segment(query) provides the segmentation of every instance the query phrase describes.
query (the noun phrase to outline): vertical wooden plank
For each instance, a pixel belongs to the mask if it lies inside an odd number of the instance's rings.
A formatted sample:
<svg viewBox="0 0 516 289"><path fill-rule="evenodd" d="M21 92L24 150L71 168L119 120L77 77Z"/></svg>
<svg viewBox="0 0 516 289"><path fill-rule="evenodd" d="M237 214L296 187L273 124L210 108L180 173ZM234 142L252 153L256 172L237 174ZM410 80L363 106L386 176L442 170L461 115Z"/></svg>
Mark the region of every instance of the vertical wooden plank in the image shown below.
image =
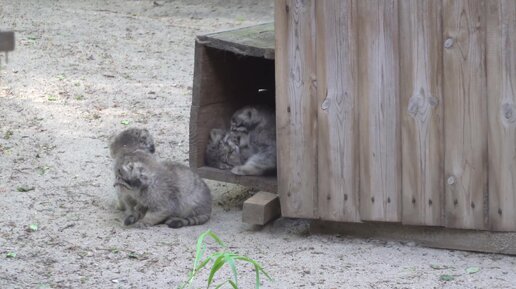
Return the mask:
<svg viewBox="0 0 516 289"><path fill-rule="evenodd" d="M516 231L516 120L516 0L489 0L487 10L487 78L489 129L488 139L489 157L489 212L490 228L494 230L511 231Z"/></svg>
<svg viewBox="0 0 516 289"><path fill-rule="evenodd" d="M442 226L442 220L444 193L443 175L444 157L442 90L442 56L441 1L427 0L407 0L399 2L400 36L400 82L402 134L402 220L403 224Z"/></svg>
<svg viewBox="0 0 516 289"><path fill-rule="evenodd" d="M362 220L385 221L401 221L401 163L400 159L401 143L399 115L399 88L398 13L397 0L373 1L355 0L358 10L358 75L360 146L360 215Z"/></svg>
<svg viewBox="0 0 516 289"><path fill-rule="evenodd" d="M352 0L316 1L317 38L317 73L318 115L318 193L319 217L324 220L359 222L358 167L358 114L356 48L357 41L356 8Z"/></svg>
<svg viewBox="0 0 516 289"><path fill-rule="evenodd" d="M282 214L288 217L313 218L317 217L317 114L315 51L315 6L313 0L282 0L276 1L275 12L276 50L276 100L278 172L278 190L280 195Z"/></svg>
<svg viewBox="0 0 516 289"><path fill-rule="evenodd" d="M445 119L445 160L446 196L445 200L446 208L446 226L456 228L481 229L486 227L487 211L487 109L486 83L485 10L485 0L472 1L468 0L444 0L443 11L444 48L443 57L444 73L443 88Z"/></svg>

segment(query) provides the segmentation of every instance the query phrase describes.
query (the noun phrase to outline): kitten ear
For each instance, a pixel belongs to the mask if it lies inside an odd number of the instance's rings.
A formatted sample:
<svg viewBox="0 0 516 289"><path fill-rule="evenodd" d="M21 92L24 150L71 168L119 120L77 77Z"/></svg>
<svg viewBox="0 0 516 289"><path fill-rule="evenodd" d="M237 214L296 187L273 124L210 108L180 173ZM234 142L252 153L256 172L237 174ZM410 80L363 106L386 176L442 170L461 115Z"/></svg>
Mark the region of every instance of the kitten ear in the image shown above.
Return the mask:
<svg viewBox="0 0 516 289"><path fill-rule="evenodd" d="M210 131L210 139L211 141L216 143L216 142L220 141L225 133L226 132L222 129L215 128Z"/></svg>

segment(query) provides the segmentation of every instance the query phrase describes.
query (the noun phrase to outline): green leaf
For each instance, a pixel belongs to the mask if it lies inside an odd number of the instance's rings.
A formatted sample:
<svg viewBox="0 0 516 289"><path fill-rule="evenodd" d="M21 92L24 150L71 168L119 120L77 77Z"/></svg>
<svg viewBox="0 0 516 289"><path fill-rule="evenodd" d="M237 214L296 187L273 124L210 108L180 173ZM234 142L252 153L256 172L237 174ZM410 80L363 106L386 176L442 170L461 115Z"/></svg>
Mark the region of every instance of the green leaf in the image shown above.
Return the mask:
<svg viewBox="0 0 516 289"><path fill-rule="evenodd" d="M19 192L28 192L36 189L34 188L36 187L21 186L19 187L18 187L15 189Z"/></svg>
<svg viewBox="0 0 516 289"><path fill-rule="evenodd" d="M237 272L234 260L231 255L232 254L228 254L224 256L225 261L230 267L233 273L234 278L236 287L238 287L238 281Z"/></svg>
<svg viewBox="0 0 516 289"><path fill-rule="evenodd" d="M4 139L7 140L11 138L13 134L13 131L9 130L7 130L4 135Z"/></svg>
<svg viewBox="0 0 516 289"><path fill-rule="evenodd" d="M228 281L232 286L234 289L238 289L237 283L236 285L233 281L229 280Z"/></svg>
<svg viewBox="0 0 516 289"><path fill-rule="evenodd" d="M75 98L77 100L83 100L84 99L84 95L76 95Z"/></svg>
<svg viewBox="0 0 516 289"><path fill-rule="evenodd" d="M128 258L133 259L137 259L139 258L138 254L134 253L135 252L131 252L128 254Z"/></svg>
<svg viewBox="0 0 516 289"><path fill-rule="evenodd" d="M64 74L59 74L58 76L57 74L57 79L61 81L65 79L65 78Z"/></svg>
<svg viewBox="0 0 516 289"><path fill-rule="evenodd" d="M207 289L211 285L214 276L217 271L220 270L225 263L224 259L224 255L220 255L215 261L213 265L209 275Z"/></svg>
<svg viewBox="0 0 516 289"><path fill-rule="evenodd" d="M38 230L38 225L36 224L30 224L29 226L29 230L34 232Z"/></svg>
<svg viewBox="0 0 516 289"><path fill-rule="evenodd" d="M15 253L17 252L9 252L6 254L6 258L15 258L17 254Z"/></svg>
<svg viewBox="0 0 516 289"><path fill-rule="evenodd" d="M58 97L54 95L50 95L47 97L48 101L57 101L58 99Z"/></svg>
<svg viewBox="0 0 516 289"><path fill-rule="evenodd" d="M442 275L440 275L440 280L443 281L452 281L456 278L452 275L444 274Z"/></svg>
<svg viewBox="0 0 516 289"><path fill-rule="evenodd" d="M129 125L130 122L127 120L122 120L121 123L123 125Z"/></svg>
<svg viewBox="0 0 516 289"><path fill-rule="evenodd" d="M466 268L466 273L471 274L472 274L476 273L480 271L480 268L475 266L470 267Z"/></svg>

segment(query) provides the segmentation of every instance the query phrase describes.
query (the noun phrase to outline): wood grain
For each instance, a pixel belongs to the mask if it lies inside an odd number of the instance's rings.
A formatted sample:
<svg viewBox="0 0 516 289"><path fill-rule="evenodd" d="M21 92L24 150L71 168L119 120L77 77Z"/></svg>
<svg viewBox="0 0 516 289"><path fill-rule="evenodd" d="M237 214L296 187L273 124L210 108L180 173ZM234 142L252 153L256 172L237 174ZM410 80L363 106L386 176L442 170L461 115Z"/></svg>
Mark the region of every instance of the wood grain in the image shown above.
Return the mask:
<svg viewBox="0 0 516 289"><path fill-rule="evenodd" d="M275 18L276 46L276 103L278 170L278 190L281 201L282 215L290 217L317 218L317 112L315 52L315 12L313 0L282 0L276 1Z"/></svg>
<svg viewBox="0 0 516 289"><path fill-rule="evenodd" d="M358 5L358 75L360 144L360 215L363 220L396 222L401 220L401 163L400 159L401 143L399 112L399 73L398 26L398 1L389 0L381 1L360 1L355 1Z"/></svg>
<svg viewBox="0 0 516 289"><path fill-rule="evenodd" d="M357 40L356 7L351 0L316 1L317 35L317 80L318 110L318 193L319 215L322 220L347 221L360 221L359 208L358 178L359 174L358 163L358 105L356 51Z"/></svg>
<svg viewBox="0 0 516 289"><path fill-rule="evenodd" d="M402 179L403 205L402 220L403 224L442 226L444 191L443 177L444 155L442 83L442 55L441 2L432 0L407 0L399 2L400 8L400 54L404 56L400 58L400 82L402 133Z"/></svg>
<svg viewBox="0 0 516 289"><path fill-rule="evenodd" d="M476 230L449 229L447 228L422 226L405 226L395 223L343 223L315 220L310 223L310 234L341 234L353 238L361 238L381 240L390 240L415 243L420 246L458 250L473 251L489 253L516 255L516 233L482 231ZM438 288L446 288L444 287L435 287Z"/></svg>
<svg viewBox="0 0 516 289"><path fill-rule="evenodd" d="M444 64L444 89L445 133L446 227L457 228L482 229L486 227L487 219L487 108L486 81L486 44L485 1L451 0L444 0L443 5L444 54L443 58Z"/></svg>
<svg viewBox="0 0 516 289"><path fill-rule="evenodd" d="M512 0L489 0L487 4L487 72L488 109L489 119L488 148L489 152L489 214L490 226L491 230L508 231L516 231L516 225L516 103L516 2Z"/></svg>
<svg viewBox="0 0 516 289"><path fill-rule="evenodd" d="M228 170L222 170L212 167L204 166L196 168L196 170L202 178L231 183L237 184L248 187L260 190L271 192L277 192L276 177L274 176L242 176L233 174Z"/></svg>
<svg viewBox="0 0 516 289"><path fill-rule="evenodd" d="M281 215L280 202L277 194L272 193L263 191L259 191L251 197L244 202L242 212L242 222L255 225L264 225L269 222L277 218Z"/></svg>
<svg viewBox="0 0 516 289"><path fill-rule="evenodd" d="M273 23L267 23L236 29L229 30L197 36L197 41L202 43L203 45L221 50L233 52L233 53L244 56L261 57L268 59L274 59L274 48L275 44L274 39L274 27Z"/></svg>

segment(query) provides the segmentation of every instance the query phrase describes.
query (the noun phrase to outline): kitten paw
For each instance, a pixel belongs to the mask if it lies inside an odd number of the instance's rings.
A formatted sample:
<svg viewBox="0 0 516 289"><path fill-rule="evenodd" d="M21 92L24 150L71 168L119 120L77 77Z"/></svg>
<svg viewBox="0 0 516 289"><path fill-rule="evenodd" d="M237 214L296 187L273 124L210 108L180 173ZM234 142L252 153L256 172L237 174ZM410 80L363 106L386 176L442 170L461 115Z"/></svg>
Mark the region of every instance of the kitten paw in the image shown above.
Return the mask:
<svg viewBox="0 0 516 289"><path fill-rule="evenodd" d="M232 173L236 175L245 175L245 174L242 170L240 166L237 166L232 169L231 170Z"/></svg>
<svg viewBox="0 0 516 289"><path fill-rule="evenodd" d="M124 225L127 226L134 224L138 220L134 215L130 215L126 217L124 221Z"/></svg>

